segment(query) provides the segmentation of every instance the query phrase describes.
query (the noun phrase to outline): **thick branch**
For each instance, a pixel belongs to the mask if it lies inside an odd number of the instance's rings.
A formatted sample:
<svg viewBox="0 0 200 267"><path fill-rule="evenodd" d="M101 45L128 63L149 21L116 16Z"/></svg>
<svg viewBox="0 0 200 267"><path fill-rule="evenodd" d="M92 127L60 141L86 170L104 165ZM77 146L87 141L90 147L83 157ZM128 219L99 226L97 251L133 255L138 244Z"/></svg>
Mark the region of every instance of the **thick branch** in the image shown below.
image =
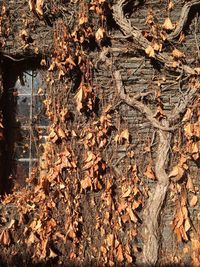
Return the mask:
<svg viewBox="0 0 200 267"><path fill-rule="evenodd" d="M198 0L192 0L194 1L190 1L184 5L181 11L180 19L179 19L176 29L169 35L168 36L168 40L171 40L175 38L180 34L184 27L187 21L189 12L192 7L196 5L200 4L200 1Z"/></svg>
<svg viewBox="0 0 200 267"><path fill-rule="evenodd" d="M159 143L157 151L157 154L155 162L155 174L158 181L155 190L151 194L148 200L147 206L144 211L143 221L144 227L144 242L143 253L145 264L155 265L158 259L159 245L159 220L160 212L162 208L166 195L169 184L169 179L165 169L168 161L168 157L171 139L171 133L162 131L161 130L158 132L159 136ZM165 126L168 127L168 122L164 121Z"/></svg>
<svg viewBox="0 0 200 267"><path fill-rule="evenodd" d="M145 116L149 121L155 128L160 129L164 131L170 131L174 130L174 128L166 127L161 124L155 117L154 119L154 115L150 108L148 107L140 101L138 101L138 99L149 94L150 93L140 93L131 98L127 95L124 92L122 80L121 76L120 71L115 71L114 74L115 79L116 83L116 88L119 95L122 100L128 105L139 110L142 114L146 115Z"/></svg>
<svg viewBox="0 0 200 267"><path fill-rule="evenodd" d="M123 33L127 36L132 36L137 43L144 49L149 45L149 41L145 38L139 30L133 28L131 25L130 21L125 18L123 11L123 7L127 1L125 0L120 1L115 5L113 7L113 16L116 22L120 27Z"/></svg>
<svg viewBox="0 0 200 267"><path fill-rule="evenodd" d="M122 0L113 6L113 16L116 22L120 27L123 33L128 36L132 35L133 38L137 45L138 44L144 51L151 43L142 35L141 31L132 27L130 21L125 18L123 11L123 7L126 3L128 1L124 0ZM170 60L168 54L164 52L157 52L159 53L155 54L155 59L156 59L163 63L166 68L170 69L173 65L173 61ZM187 65L182 64L184 65L182 65L176 69L177 72L181 72L183 71L188 74L196 74L194 70L190 67Z"/></svg>

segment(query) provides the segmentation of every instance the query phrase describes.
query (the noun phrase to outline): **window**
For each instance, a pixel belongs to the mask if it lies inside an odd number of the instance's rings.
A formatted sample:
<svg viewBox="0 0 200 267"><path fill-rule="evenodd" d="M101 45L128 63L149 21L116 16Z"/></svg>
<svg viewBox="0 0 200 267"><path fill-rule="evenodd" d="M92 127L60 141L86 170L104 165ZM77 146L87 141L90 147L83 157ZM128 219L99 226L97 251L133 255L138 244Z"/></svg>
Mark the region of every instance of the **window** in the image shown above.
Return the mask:
<svg viewBox="0 0 200 267"><path fill-rule="evenodd" d="M48 120L45 115L45 109L43 103L46 95L44 86L42 79L43 72L40 70L25 70L27 71L17 72L12 78L12 73L6 75L4 94L4 108L5 128L6 150L6 173L7 178L15 178L20 185L25 185L25 178L31 178L33 172L38 172L38 168L39 166L38 161L41 154L41 148L43 143L44 145L46 138L46 133L48 125ZM15 79L11 83L9 79Z"/></svg>

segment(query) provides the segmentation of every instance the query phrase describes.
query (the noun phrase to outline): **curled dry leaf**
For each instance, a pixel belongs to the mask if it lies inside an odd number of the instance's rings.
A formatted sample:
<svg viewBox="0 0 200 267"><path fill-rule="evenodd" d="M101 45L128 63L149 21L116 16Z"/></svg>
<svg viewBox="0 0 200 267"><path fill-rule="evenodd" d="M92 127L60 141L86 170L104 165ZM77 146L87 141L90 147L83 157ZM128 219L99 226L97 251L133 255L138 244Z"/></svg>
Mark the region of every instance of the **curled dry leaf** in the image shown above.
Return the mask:
<svg viewBox="0 0 200 267"><path fill-rule="evenodd" d="M132 189L129 185L128 189L123 190L125 191L122 195L123 198L129 197L132 191Z"/></svg>
<svg viewBox="0 0 200 267"><path fill-rule="evenodd" d="M8 229L4 229L0 235L0 243L3 245L10 245L11 241L10 236Z"/></svg>
<svg viewBox="0 0 200 267"><path fill-rule="evenodd" d="M189 202L190 207L192 207L196 206L196 205L198 201L198 199L196 195L193 195Z"/></svg>
<svg viewBox="0 0 200 267"><path fill-rule="evenodd" d="M66 135L62 128L59 127L57 132L58 136L62 139L66 138Z"/></svg>
<svg viewBox="0 0 200 267"><path fill-rule="evenodd" d="M85 190L86 189L88 188L92 188L92 182L90 177L86 177L85 179L81 180L81 188Z"/></svg>
<svg viewBox="0 0 200 267"><path fill-rule="evenodd" d="M131 221L134 221L132 222L137 223L138 219L132 210L130 206L128 208L127 206L127 211L130 217Z"/></svg>
<svg viewBox="0 0 200 267"><path fill-rule="evenodd" d="M181 179L185 171L186 170L182 169L184 168L178 165L176 165L172 170L169 175L169 178L173 178L173 180L178 181Z"/></svg>
<svg viewBox="0 0 200 267"><path fill-rule="evenodd" d="M50 141L54 143L58 140L58 136L56 132L55 132L53 128L50 132L49 136L48 137Z"/></svg>
<svg viewBox="0 0 200 267"><path fill-rule="evenodd" d="M182 122L190 121L193 115L193 113L191 109L189 108L188 108L182 120Z"/></svg>
<svg viewBox="0 0 200 267"><path fill-rule="evenodd" d="M124 129L126 130L123 130L119 136L119 141L122 142L120 141L124 140L128 142L129 142L130 135L128 129Z"/></svg>
<svg viewBox="0 0 200 267"><path fill-rule="evenodd" d="M155 52L152 46L151 45L147 45L149 46L145 49L146 54L150 57L154 57L155 56Z"/></svg>
<svg viewBox="0 0 200 267"><path fill-rule="evenodd" d="M174 4L172 0L170 0L168 6L168 10L170 11L174 8Z"/></svg>
<svg viewBox="0 0 200 267"><path fill-rule="evenodd" d="M166 18L163 25L162 25L165 30L173 30L174 28L174 27L169 17L167 18Z"/></svg>
<svg viewBox="0 0 200 267"><path fill-rule="evenodd" d="M184 58L185 56L185 54L179 50L175 48L172 52L173 57L177 59Z"/></svg>
<svg viewBox="0 0 200 267"><path fill-rule="evenodd" d="M109 247L112 247L114 244L114 235L112 234L108 234L106 240L107 243Z"/></svg>
<svg viewBox="0 0 200 267"><path fill-rule="evenodd" d="M117 249L117 253L116 254L118 263L119 262L123 262L124 258L123 254L122 245L120 244Z"/></svg>
<svg viewBox="0 0 200 267"><path fill-rule="evenodd" d="M54 258L58 256L50 247L49 251L50 250L49 258Z"/></svg>
<svg viewBox="0 0 200 267"><path fill-rule="evenodd" d="M99 40L103 39L103 38L105 34L105 29L101 27L100 27L95 34L95 37L98 42Z"/></svg>
<svg viewBox="0 0 200 267"><path fill-rule="evenodd" d="M162 50L162 44L160 44L156 42L155 44L154 42L153 48L156 52L157 51L161 52Z"/></svg>
<svg viewBox="0 0 200 267"><path fill-rule="evenodd" d="M36 4L35 9L38 15L43 16L43 8L44 0L36 0Z"/></svg>
<svg viewBox="0 0 200 267"><path fill-rule="evenodd" d="M195 192L195 190L191 177L188 177L188 178L187 182L186 187L189 191L190 192L196 193Z"/></svg>
<svg viewBox="0 0 200 267"><path fill-rule="evenodd" d="M76 65L74 61L70 55L65 61L66 64L70 64L74 66L76 66Z"/></svg>
<svg viewBox="0 0 200 267"><path fill-rule="evenodd" d="M152 167L150 163L147 165L146 171L144 173L145 176L150 179L155 180L156 178L152 169Z"/></svg>
<svg viewBox="0 0 200 267"><path fill-rule="evenodd" d="M194 67L194 71L198 74L200 74L200 67L196 67L195 69Z"/></svg>
<svg viewBox="0 0 200 267"><path fill-rule="evenodd" d="M88 22L88 17L84 15L82 15L79 20L79 25L82 25Z"/></svg>
<svg viewBox="0 0 200 267"><path fill-rule="evenodd" d="M40 63L41 66L47 66L47 63L45 59L42 59Z"/></svg>
<svg viewBox="0 0 200 267"><path fill-rule="evenodd" d="M77 106L77 110L80 112L83 107L83 102L82 104L84 97L84 93L82 85L81 87L75 96L75 98L74 96Z"/></svg>
<svg viewBox="0 0 200 267"><path fill-rule="evenodd" d="M28 1L29 5L30 11L33 11L35 8L35 1L34 0L30 0Z"/></svg>
<svg viewBox="0 0 200 267"><path fill-rule="evenodd" d="M44 91L41 87L39 88L37 93L39 94L37 95L43 95L44 93Z"/></svg>

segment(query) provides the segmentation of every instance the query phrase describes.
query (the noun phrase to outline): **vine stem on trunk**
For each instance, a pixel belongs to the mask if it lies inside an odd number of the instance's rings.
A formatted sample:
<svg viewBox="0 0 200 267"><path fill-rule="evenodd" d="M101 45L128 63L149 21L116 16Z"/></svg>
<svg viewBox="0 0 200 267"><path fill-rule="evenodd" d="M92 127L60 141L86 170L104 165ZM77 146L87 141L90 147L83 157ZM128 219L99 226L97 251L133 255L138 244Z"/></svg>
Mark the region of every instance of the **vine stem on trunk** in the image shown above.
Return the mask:
<svg viewBox="0 0 200 267"><path fill-rule="evenodd" d="M162 130L158 130L158 134L159 140L158 147L156 155L155 168L155 174L158 181L155 188L151 194L148 200L147 205L144 211L143 219L144 229L144 243L143 252L144 260L145 264L155 265L158 259L159 245L159 220L160 214L164 201L166 197L167 191L169 184L169 178L165 170L168 162L169 156L169 151L172 135L171 133ZM166 120L162 123L168 128L168 121Z"/></svg>
<svg viewBox="0 0 200 267"><path fill-rule="evenodd" d="M151 193L144 211L143 221L144 225L144 244L143 253L144 263L147 264L155 265L158 259L159 245L159 220L160 212L162 208L166 195L169 184L169 178L165 170L169 157L169 151L172 135L170 131L169 122L164 118L161 123L155 118L153 116L153 112L147 106L137 99L139 98L139 95L135 95L135 97L131 98L125 94L122 81L122 78L119 70L114 72L114 76L116 83L116 88L120 98L125 103L130 106L140 111L149 121L157 130L159 140L155 164L155 173L157 180L156 188Z"/></svg>

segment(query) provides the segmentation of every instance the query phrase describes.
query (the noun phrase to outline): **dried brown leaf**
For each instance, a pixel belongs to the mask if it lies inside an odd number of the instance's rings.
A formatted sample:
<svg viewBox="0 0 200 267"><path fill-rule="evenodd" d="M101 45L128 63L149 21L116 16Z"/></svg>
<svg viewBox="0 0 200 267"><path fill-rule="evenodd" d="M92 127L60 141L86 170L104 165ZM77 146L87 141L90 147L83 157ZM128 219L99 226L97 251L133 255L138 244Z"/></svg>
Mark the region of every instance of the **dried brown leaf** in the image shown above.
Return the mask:
<svg viewBox="0 0 200 267"><path fill-rule="evenodd" d="M145 176L150 179L155 180L156 178L152 169L152 167L150 163L147 165L146 171L144 173Z"/></svg>
<svg viewBox="0 0 200 267"><path fill-rule="evenodd" d="M169 17L167 18L166 18L163 25L162 25L164 29L169 30L173 30L174 28L174 27Z"/></svg>
<svg viewBox="0 0 200 267"><path fill-rule="evenodd" d="M4 229L0 235L0 243L3 245L10 245L11 241L9 231L8 229Z"/></svg>
<svg viewBox="0 0 200 267"><path fill-rule="evenodd" d="M177 59L184 58L185 57L184 53L179 50L175 48L172 52L173 57Z"/></svg>
<svg viewBox="0 0 200 267"><path fill-rule="evenodd" d="M81 188L85 190L86 189L88 188L92 188L92 182L90 177L86 177L85 179L81 180Z"/></svg>
<svg viewBox="0 0 200 267"><path fill-rule="evenodd" d="M117 249L117 253L116 254L118 263L119 262L123 262L124 258L123 254L122 245L120 244Z"/></svg>
<svg viewBox="0 0 200 267"><path fill-rule="evenodd" d="M77 110L80 112L83 107L83 102L82 104L84 97L84 92L82 86L81 87L75 96L75 98L74 96L77 106Z"/></svg>
<svg viewBox="0 0 200 267"><path fill-rule="evenodd" d="M198 201L198 199L196 195L193 195L189 202L190 207L192 207L196 206L196 205Z"/></svg>
<svg viewBox="0 0 200 267"><path fill-rule="evenodd" d="M95 37L98 42L99 40L103 39L103 38L105 34L105 29L101 27L100 27L95 34Z"/></svg>
<svg viewBox="0 0 200 267"><path fill-rule="evenodd" d="M38 15L43 16L43 8L44 0L36 0L35 11L36 11Z"/></svg>
<svg viewBox="0 0 200 267"><path fill-rule="evenodd" d="M155 55L155 53L153 47L151 45L147 45L149 46L145 49L146 54L150 57L154 57Z"/></svg>

